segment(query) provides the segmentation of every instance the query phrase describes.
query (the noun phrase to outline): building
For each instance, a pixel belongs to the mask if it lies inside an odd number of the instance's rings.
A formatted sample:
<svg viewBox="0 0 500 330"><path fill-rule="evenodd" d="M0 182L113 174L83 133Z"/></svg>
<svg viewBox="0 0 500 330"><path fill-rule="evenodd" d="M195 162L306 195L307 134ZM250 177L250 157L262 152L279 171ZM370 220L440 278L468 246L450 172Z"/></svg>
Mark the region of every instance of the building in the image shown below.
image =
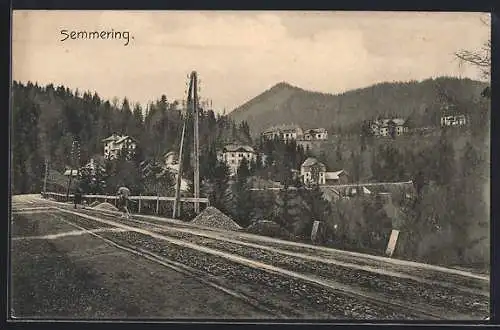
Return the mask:
<svg viewBox="0 0 500 330"><path fill-rule="evenodd" d="M314 140L323 141L328 139L328 133L326 129L322 128L313 128L315 129L311 129L305 130L303 136L300 138L301 140L310 141Z"/></svg>
<svg viewBox="0 0 500 330"><path fill-rule="evenodd" d="M325 174L325 178L326 184L346 184L349 182L349 178L348 173L344 170L338 170L340 171L330 172L326 172Z"/></svg>
<svg viewBox="0 0 500 330"><path fill-rule="evenodd" d="M402 135L408 132L408 128L404 119L398 118L393 118L391 119L384 119L372 121L370 124L370 128L374 136L383 136L381 137L389 136L392 129L394 129L396 136Z"/></svg>
<svg viewBox="0 0 500 330"><path fill-rule="evenodd" d="M257 155L255 151L252 147L247 145L230 144L225 146L222 150L218 152L218 160L226 163L229 168L231 175L235 175L240 164L244 157L250 165L250 161L256 161Z"/></svg>
<svg viewBox="0 0 500 330"><path fill-rule="evenodd" d="M171 151L166 153L163 157L164 161L164 166L174 173L177 173L179 169L179 160L178 153L174 151Z"/></svg>
<svg viewBox="0 0 500 330"><path fill-rule="evenodd" d="M261 133L262 138L266 140L272 140L281 138L281 132L278 128L274 127L272 127L267 129Z"/></svg>
<svg viewBox="0 0 500 330"><path fill-rule="evenodd" d="M105 168L101 165L96 162L94 158L91 158L89 162L85 165L83 167L89 170L90 170L91 175L95 176L98 172L97 173L97 169L99 169L99 173L103 173L105 172Z"/></svg>
<svg viewBox="0 0 500 330"><path fill-rule="evenodd" d="M297 126L288 126L290 127L285 127L281 129L281 137L284 141L288 141L300 139L303 135L303 132L301 128Z"/></svg>
<svg viewBox="0 0 500 330"><path fill-rule="evenodd" d="M315 158L310 157L305 160L301 166L300 175L305 185L306 184L315 184L324 185L326 182L326 166Z"/></svg>
<svg viewBox="0 0 500 330"><path fill-rule="evenodd" d="M327 172L326 166L313 157L310 157L305 160L301 166L300 172L300 176L305 184L333 185L338 185L347 184L349 181L349 175L345 170L341 170L332 172Z"/></svg>
<svg viewBox="0 0 500 330"><path fill-rule="evenodd" d="M446 114L448 115L443 115L441 118L441 127L451 127L449 126L456 127L465 126L467 123L467 119L466 115L462 114L454 114L456 115Z"/></svg>
<svg viewBox="0 0 500 330"><path fill-rule="evenodd" d="M166 175L171 175L173 180L173 185L169 188L175 187L177 180L179 166L178 162L168 163L155 162L154 160L144 160L141 164L142 173L144 177L150 177L154 175L155 178L159 180ZM182 177L181 179L180 191L184 193L189 191L189 181ZM177 156L176 152L174 156Z"/></svg>
<svg viewBox="0 0 500 330"><path fill-rule="evenodd" d="M274 126L269 128L262 132L262 138L268 140L272 140L277 138L286 141L296 140L301 138L303 135L303 130L299 126L295 125L282 125L280 126Z"/></svg>
<svg viewBox="0 0 500 330"><path fill-rule="evenodd" d="M77 169L66 169L64 173L63 174L64 176L68 176L77 177L79 172Z"/></svg>
<svg viewBox="0 0 500 330"><path fill-rule="evenodd" d="M127 151L127 155L128 157L132 155L137 146L137 141L133 138L129 136L123 136L114 134L109 137L102 140L104 143L104 158L109 160L117 158L120 151Z"/></svg>

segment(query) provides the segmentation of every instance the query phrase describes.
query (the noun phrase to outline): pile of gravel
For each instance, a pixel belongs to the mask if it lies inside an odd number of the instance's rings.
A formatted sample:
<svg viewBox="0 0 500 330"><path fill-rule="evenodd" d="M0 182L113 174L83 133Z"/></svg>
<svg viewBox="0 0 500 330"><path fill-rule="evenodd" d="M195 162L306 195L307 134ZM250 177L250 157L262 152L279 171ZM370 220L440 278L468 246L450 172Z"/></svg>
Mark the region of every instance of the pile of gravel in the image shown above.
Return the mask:
<svg viewBox="0 0 500 330"><path fill-rule="evenodd" d="M113 205L109 203L105 202L106 203L101 203L94 207L94 209L109 211L119 211L118 208Z"/></svg>
<svg viewBox="0 0 500 330"><path fill-rule="evenodd" d="M94 207L93 208L101 204L99 201L95 201L91 203L90 206L90 207Z"/></svg>
<svg viewBox="0 0 500 330"><path fill-rule="evenodd" d="M191 221L191 223L204 226L222 229L227 230L238 230L242 228L229 217L214 207L207 207Z"/></svg>
<svg viewBox="0 0 500 330"><path fill-rule="evenodd" d="M246 228L245 231L246 232L254 234L259 235L277 238L287 239L291 239L293 236L289 231L282 227L277 223L272 221L266 220L261 220L253 223Z"/></svg>

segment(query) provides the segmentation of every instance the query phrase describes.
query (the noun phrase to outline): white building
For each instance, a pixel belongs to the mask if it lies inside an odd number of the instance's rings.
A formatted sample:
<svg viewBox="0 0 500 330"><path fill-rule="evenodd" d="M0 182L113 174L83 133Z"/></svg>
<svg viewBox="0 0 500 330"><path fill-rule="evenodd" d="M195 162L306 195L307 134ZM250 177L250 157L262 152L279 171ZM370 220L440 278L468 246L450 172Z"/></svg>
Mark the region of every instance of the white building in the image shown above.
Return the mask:
<svg viewBox="0 0 500 330"><path fill-rule="evenodd" d="M169 151L171 152L168 152L163 156L164 160L164 166L174 173L177 173L179 169L179 161L177 152L173 151Z"/></svg>
<svg viewBox="0 0 500 330"><path fill-rule="evenodd" d="M279 126L275 126L271 127L266 130L261 134L264 139L273 139L278 138L282 140L287 141L296 140L301 138L303 134L303 130L299 126L295 125L283 125Z"/></svg>
<svg viewBox="0 0 500 330"><path fill-rule="evenodd" d="M326 181L326 166L315 158L310 157L305 160L301 166L300 175L305 185L306 184L317 184L324 185Z"/></svg>
<svg viewBox="0 0 500 330"><path fill-rule="evenodd" d="M313 128L315 129L310 129L306 130L301 138L301 139L306 141L317 140L319 141L328 139L328 133L326 129L322 128Z"/></svg>
<svg viewBox="0 0 500 330"><path fill-rule="evenodd" d="M256 161L257 155L255 151L252 147L245 145L241 145L231 144L226 146L217 154L219 161L223 161L226 163L230 170L231 175L235 175L240 164L243 158L244 158L248 161L249 165L251 161Z"/></svg>
<svg viewBox="0 0 500 330"><path fill-rule="evenodd" d="M313 157L309 157L302 163L300 171L300 175L304 184L333 185L344 184L348 183L349 179L348 173L344 170L340 170L333 172L327 172L326 166Z"/></svg>
<svg viewBox="0 0 500 330"><path fill-rule="evenodd" d="M441 117L441 125L442 127L451 126L463 126L467 124L467 117L463 114L459 114L455 115L445 115Z"/></svg>
<svg viewBox="0 0 500 330"><path fill-rule="evenodd" d="M395 118L391 119L376 120L371 123L370 127L374 136L389 136L391 127L392 126L394 127L395 133L398 136L408 132L408 128L404 119L399 118Z"/></svg>
<svg viewBox="0 0 500 330"><path fill-rule="evenodd" d="M135 139L129 136L123 136L114 134L109 137L102 140L104 143L104 157L109 160L117 158L120 151L124 150L128 151L127 155L130 156L134 151L136 149L137 143Z"/></svg>

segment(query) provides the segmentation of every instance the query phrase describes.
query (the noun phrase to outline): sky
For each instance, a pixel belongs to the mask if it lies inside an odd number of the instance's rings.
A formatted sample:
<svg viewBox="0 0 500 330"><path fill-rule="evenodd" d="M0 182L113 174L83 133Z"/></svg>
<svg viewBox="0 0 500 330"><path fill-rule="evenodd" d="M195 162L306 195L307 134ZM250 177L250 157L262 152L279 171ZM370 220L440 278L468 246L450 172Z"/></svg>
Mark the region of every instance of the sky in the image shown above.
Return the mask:
<svg viewBox="0 0 500 330"><path fill-rule="evenodd" d="M481 13L357 12L331 12L213 11L17 11L13 11L12 61L12 79L22 82L32 81L42 85L51 83L85 91L97 92L102 98L109 99L126 97L133 103L138 102L143 105L165 94L169 100L185 98L189 73L194 70L199 74L201 98L211 100L215 111L230 111L279 82L285 81L303 89L335 94L385 81L421 80L442 75L480 79L480 72L474 67L459 64L453 54L462 49L473 50L481 48L490 35L489 14ZM122 39L71 39L70 31L108 31L129 32L129 41Z"/></svg>

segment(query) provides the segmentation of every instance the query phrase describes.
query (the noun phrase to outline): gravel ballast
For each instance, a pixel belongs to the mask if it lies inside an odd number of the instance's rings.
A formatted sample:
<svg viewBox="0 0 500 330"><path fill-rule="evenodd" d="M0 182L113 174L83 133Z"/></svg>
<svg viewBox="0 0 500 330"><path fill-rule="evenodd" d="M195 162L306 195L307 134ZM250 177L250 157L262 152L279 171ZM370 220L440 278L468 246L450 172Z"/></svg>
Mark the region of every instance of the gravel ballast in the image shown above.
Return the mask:
<svg viewBox="0 0 500 330"><path fill-rule="evenodd" d="M239 225L229 217L214 207L207 207L191 221L192 224L227 230L238 230L242 228Z"/></svg>

